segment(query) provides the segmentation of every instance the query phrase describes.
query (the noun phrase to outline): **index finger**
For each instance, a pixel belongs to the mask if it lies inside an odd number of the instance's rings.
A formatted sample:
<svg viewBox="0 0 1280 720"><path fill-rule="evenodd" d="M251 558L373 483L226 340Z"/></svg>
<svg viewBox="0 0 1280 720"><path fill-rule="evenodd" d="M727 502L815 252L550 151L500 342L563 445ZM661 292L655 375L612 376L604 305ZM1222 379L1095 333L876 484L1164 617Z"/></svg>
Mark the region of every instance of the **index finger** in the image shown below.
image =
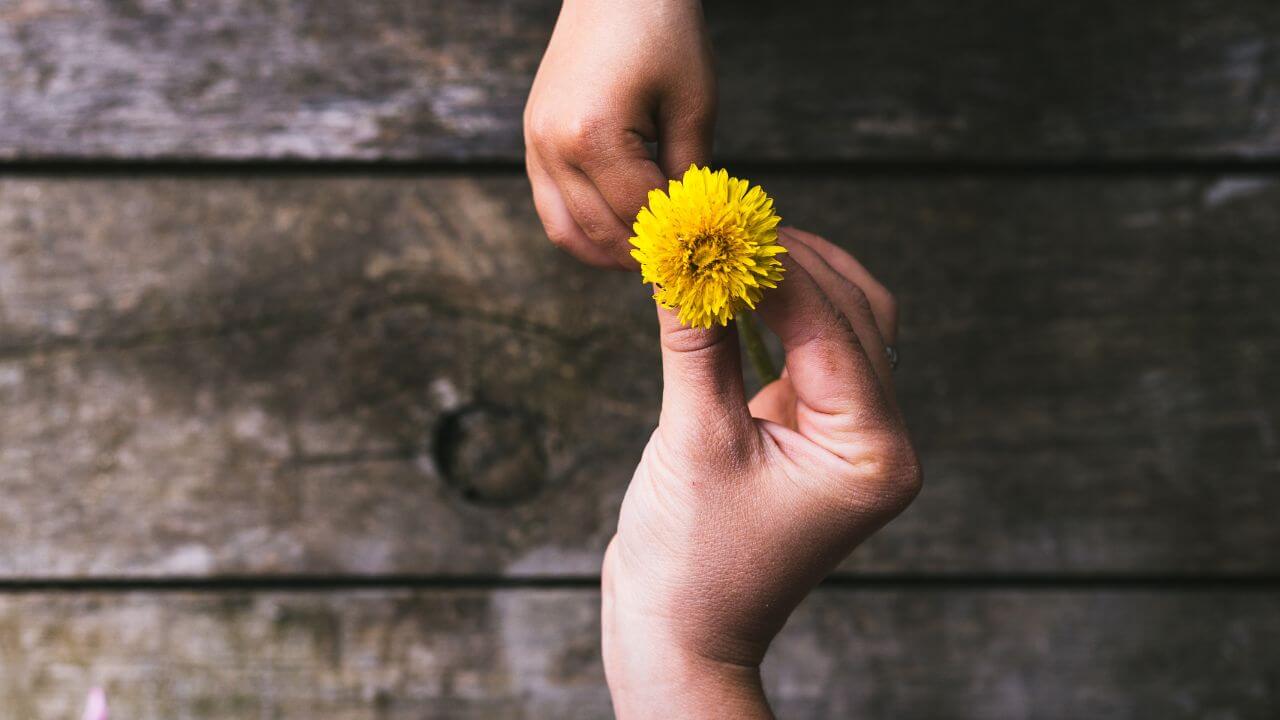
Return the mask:
<svg viewBox="0 0 1280 720"><path fill-rule="evenodd" d="M860 441L866 436L896 429L897 420L874 368L849 322L825 294L803 265L789 254L780 256L785 268L785 280L760 303L759 316L780 339L786 355L786 365L796 396L796 426L801 433L829 451L849 461L857 461L864 446Z"/></svg>
<svg viewBox="0 0 1280 720"><path fill-rule="evenodd" d="M593 186L619 221L629 231L640 209L646 202L649 191L658 188L666 189L668 179L651 156L639 134L628 130L619 130L616 135L590 142L587 151L572 159L573 163ZM626 238L622 238L622 246L627 253Z"/></svg>

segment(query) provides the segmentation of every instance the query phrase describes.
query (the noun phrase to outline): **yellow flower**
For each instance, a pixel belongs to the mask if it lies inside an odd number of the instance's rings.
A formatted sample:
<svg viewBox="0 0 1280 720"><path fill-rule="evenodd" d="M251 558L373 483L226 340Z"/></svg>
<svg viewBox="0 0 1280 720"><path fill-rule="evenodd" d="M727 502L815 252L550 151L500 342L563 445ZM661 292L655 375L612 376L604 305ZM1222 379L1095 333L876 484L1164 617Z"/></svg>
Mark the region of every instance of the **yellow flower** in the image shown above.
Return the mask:
<svg viewBox="0 0 1280 720"><path fill-rule="evenodd" d="M777 256L787 250L776 242L779 217L774 211L772 201L760 186L750 187L747 181L729 177L725 169L717 172L691 165L681 180L670 180L668 194L656 189L648 194L648 206L639 211L633 230L631 255L640 263L643 281L656 285L655 299L664 307L678 310L679 321L686 326L708 328L715 322L724 325L744 308L754 309L766 288L774 288L782 278L783 268Z"/></svg>

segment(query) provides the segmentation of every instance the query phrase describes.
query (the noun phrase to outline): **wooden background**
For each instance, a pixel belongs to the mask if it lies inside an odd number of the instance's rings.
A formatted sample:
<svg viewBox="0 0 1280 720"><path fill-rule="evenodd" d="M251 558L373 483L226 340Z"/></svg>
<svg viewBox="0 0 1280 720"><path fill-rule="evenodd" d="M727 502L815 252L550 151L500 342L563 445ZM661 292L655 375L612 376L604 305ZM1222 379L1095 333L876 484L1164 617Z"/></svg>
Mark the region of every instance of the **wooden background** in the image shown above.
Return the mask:
<svg viewBox="0 0 1280 720"><path fill-rule="evenodd" d="M104 685L121 720L217 719L602 718L610 714L597 652L597 567L631 469L654 421L660 382L648 295L634 277L584 270L544 242L521 170L520 109L557 10L552 0L218 0L0 0L0 719L75 718L90 686ZM856 252L899 296L903 312L901 395L926 466L926 491L906 515L859 550L797 613L766 662L768 688L783 718L1277 718L1280 707L1280 8L1274 0L1087 0L1078 3L906 0L781 3L709 1L723 84L718 161L770 188L786 221L823 233Z"/></svg>

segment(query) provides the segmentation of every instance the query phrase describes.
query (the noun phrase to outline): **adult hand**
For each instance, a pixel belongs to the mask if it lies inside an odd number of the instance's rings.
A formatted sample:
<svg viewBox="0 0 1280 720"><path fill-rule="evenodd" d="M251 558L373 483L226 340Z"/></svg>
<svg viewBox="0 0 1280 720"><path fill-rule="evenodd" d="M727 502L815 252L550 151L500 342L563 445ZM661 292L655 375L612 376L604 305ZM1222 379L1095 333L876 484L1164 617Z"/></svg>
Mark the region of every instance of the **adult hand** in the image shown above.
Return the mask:
<svg viewBox="0 0 1280 720"><path fill-rule="evenodd" d="M665 385L660 420L624 499L617 532L607 551L603 569L603 646L606 672L619 718L770 717L757 670L768 646L799 601L857 545L903 510L920 490L921 471L896 404L885 344L895 342L896 314L891 296L852 256L822 238L796 230L783 230L785 280L763 300L757 315L779 336L786 354L786 372L748 403L743 389L737 341L731 329L696 330L680 326L672 312L659 309Z"/></svg>
<svg viewBox="0 0 1280 720"><path fill-rule="evenodd" d="M635 269L628 244L631 225L649 190L665 185L668 177L679 175L693 162L704 166L709 158L716 99L711 49L699 0L566 0L531 90L524 115L527 169L538 214L551 241L585 262L600 267ZM658 160L652 158L646 142L658 143Z"/></svg>

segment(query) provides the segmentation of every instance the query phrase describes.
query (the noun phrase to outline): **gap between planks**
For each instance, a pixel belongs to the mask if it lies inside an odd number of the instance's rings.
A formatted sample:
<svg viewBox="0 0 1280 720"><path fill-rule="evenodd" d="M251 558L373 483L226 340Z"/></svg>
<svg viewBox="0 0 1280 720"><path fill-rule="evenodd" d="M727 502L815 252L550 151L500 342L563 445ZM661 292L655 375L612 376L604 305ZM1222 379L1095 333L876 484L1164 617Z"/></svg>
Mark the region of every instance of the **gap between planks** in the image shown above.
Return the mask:
<svg viewBox="0 0 1280 720"><path fill-rule="evenodd" d="M1280 158L1223 156L1195 158L1159 157L1004 160L973 158L940 159L910 158L820 161L806 160L761 161L719 157L710 164L730 168L740 174L846 175L852 177L883 176L938 177L961 176L1016 177L1046 175L1078 176L1249 175L1280 175ZM525 174L522 162L494 159L447 161L384 160L211 159L133 159L51 158L0 161L0 177L93 177L112 176L135 177L177 177L306 176L329 177L382 175L425 176L436 175L500 176Z"/></svg>
<svg viewBox="0 0 1280 720"><path fill-rule="evenodd" d="M84 578L33 578L0 580L0 595L32 593L232 592L320 592L370 590L599 590L599 576L587 575L542 576L456 575L400 575L334 576L284 575L280 576L228 576L206 577L160 576ZM818 590L859 591L972 591L1137 592L1164 591L1195 592L1280 592L1280 574L1153 574L1131 573L1050 574L1030 573L978 574L914 574L870 573L861 575L844 575L827 578Z"/></svg>

